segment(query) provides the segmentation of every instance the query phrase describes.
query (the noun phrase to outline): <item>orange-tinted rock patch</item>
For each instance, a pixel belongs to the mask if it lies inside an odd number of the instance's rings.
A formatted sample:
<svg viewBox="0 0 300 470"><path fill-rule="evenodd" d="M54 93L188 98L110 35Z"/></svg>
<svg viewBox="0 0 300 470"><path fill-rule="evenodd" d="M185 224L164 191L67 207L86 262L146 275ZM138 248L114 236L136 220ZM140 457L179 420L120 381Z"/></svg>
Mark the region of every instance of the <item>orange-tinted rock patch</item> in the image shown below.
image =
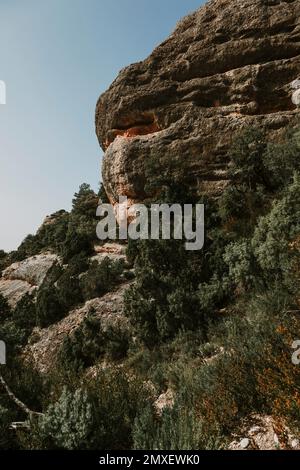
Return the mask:
<svg viewBox="0 0 300 470"><path fill-rule="evenodd" d="M127 138L133 138L137 136L147 135L150 134L157 132L161 130L156 121L152 122L152 123L144 125L139 125L131 127L127 129L116 129L112 130L109 139L106 140L105 145L106 150L113 141L114 141L117 136L121 136Z"/></svg>

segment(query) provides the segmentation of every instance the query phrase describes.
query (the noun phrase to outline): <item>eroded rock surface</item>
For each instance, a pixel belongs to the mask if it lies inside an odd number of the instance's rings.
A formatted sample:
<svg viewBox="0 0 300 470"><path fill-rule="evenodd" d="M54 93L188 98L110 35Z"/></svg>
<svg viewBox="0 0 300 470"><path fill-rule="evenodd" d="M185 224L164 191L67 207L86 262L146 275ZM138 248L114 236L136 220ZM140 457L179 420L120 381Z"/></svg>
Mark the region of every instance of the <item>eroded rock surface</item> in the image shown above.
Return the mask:
<svg viewBox="0 0 300 470"><path fill-rule="evenodd" d="M45 253L31 257L19 262L14 263L3 271L0 280L0 292L7 300L11 307L14 307L25 294L34 292L43 282L49 270L59 259L57 255L49 253Z"/></svg>
<svg viewBox="0 0 300 470"><path fill-rule="evenodd" d="M127 246L126 245L122 245L118 243L112 242L106 242L105 244L101 245L96 245L94 246L94 250L96 254L91 259L91 261L96 260L99 262L103 261L105 258L109 258L113 261L126 261L126 250Z"/></svg>
<svg viewBox="0 0 300 470"><path fill-rule="evenodd" d="M145 61L134 64L122 70L109 89L99 99L96 110L96 131L101 145L105 152L103 167L103 181L110 200L115 203L120 195L125 195L133 202L143 200L147 195L145 188L145 162L151 158L159 160L163 171L166 160L185 165L184 176L188 183L200 191L217 193L223 189L227 179L226 172L229 160L228 149L234 136L247 126L265 126L271 137L277 138L283 128L296 122L299 114L300 95L298 90L294 88L295 82L300 76L300 0L211 0L202 8L182 20L168 39L155 49ZM177 170L174 164L174 177Z"/></svg>
<svg viewBox="0 0 300 470"><path fill-rule="evenodd" d="M300 450L300 443L298 438L296 437L282 420L268 415L251 415L244 423L239 432L235 435L235 439L229 444L229 450Z"/></svg>

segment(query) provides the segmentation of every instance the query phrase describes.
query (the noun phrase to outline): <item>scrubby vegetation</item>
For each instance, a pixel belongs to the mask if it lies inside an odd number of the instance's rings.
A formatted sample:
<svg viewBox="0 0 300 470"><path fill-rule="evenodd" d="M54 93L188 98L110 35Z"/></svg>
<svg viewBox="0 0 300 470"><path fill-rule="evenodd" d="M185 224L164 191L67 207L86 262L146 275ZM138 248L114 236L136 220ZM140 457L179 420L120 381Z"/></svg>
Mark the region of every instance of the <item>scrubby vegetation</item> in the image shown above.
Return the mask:
<svg viewBox="0 0 300 470"><path fill-rule="evenodd" d="M62 256L64 261L67 262L80 253L85 253L86 256L93 252L92 246L96 239L96 223L97 225L96 211L99 201L99 197L103 197L103 188L101 185L98 195L92 190L88 184L82 184L77 193L75 193L72 203L72 209L70 213L63 210L57 212L49 216L35 235L28 235L21 244L17 251L10 253L9 258L10 262L19 261L39 253L46 250L52 251ZM0 262L3 257L0 252Z"/></svg>
<svg viewBox="0 0 300 470"><path fill-rule="evenodd" d="M9 350L9 367L2 367L1 372L14 393L32 409L43 413L30 419L30 430L3 433L0 448L131 449L216 449L226 447L231 436L244 418L254 413L269 414L286 422L296 434L300 434L300 389L299 368L292 363L292 343L299 335L300 207L300 140L298 131L289 130L280 144L269 143L261 130L249 129L234 142L231 152L230 183L218 199L189 193L189 188L159 171L159 162L150 162L147 171L148 184L159 201L206 204L206 238L204 250L188 253L180 240L129 242L128 257L135 271L135 280L125 295L126 329L116 323L108 327L92 309L80 325L62 343L57 365L50 375L42 375L28 367L20 374L21 363L20 352L35 326L46 327L65 317L72 308L112 290L122 279L124 264L106 259L100 263L90 259L95 233L95 209L98 199L88 186L83 185L75 196L71 213L58 213L50 225L45 225L36 236L27 238L12 258L17 260L46 249L59 253L63 261L52 268L35 298L27 296L12 310L0 296L0 338L6 340ZM8 429L11 422L29 419L8 397L4 390L0 389L1 430ZM159 413L156 404L157 397L170 390L175 402ZM0 262L8 259L6 255L0 255Z"/></svg>
<svg viewBox="0 0 300 470"><path fill-rule="evenodd" d="M121 359L125 357L127 353L129 345L129 335L127 330L121 328L117 325L111 326L103 326L101 320L92 309L80 325L71 336L66 337L62 346L60 353L60 361L64 369L71 371L79 371L95 364L99 358L106 357L112 360Z"/></svg>

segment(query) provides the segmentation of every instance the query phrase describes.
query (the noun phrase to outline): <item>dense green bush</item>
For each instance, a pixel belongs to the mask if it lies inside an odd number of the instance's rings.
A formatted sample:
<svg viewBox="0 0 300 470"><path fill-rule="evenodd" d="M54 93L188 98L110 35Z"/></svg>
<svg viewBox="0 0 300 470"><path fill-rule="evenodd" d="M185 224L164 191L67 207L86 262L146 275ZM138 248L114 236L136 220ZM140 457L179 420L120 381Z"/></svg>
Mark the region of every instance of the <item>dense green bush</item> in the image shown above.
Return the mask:
<svg viewBox="0 0 300 470"><path fill-rule="evenodd" d="M96 380L90 383L89 388L89 392L93 406L93 415L95 419L95 424L90 442L93 449L130 449L133 445L133 438L132 434L134 421L140 409L144 407L149 400L149 391L145 383L141 380L131 375L127 375L125 371L111 369L99 374Z"/></svg>
<svg viewBox="0 0 300 470"><path fill-rule="evenodd" d="M240 239L236 242L229 244L226 248L224 259L228 265L229 271L229 276L236 285L241 285L247 288L251 287L264 288L271 285L276 281L281 281L282 285L289 283L290 278L295 276L294 272L299 261L299 251L296 246L293 246L300 234L300 181L299 177L296 173L294 180L285 190L282 196L279 200L275 200L269 213L265 216L260 218L254 230L253 238Z"/></svg>
<svg viewBox="0 0 300 470"><path fill-rule="evenodd" d="M1 250L0 251L0 279L1 277L2 271L8 266L9 262L9 257L7 253L5 251Z"/></svg>
<svg viewBox="0 0 300 470"><path fill-rule="evenodd" d="M5 407L0 404L0 450L6 450L10 449L11 450L17 447L17 442L13 432L10 428L11 423L14 421L15 416L11 409Z"/></svg>
<svg viewBox="0 0 300 470"><path fill-rule="evenodd" d="M80 387L73 390L64 387L55 402L48 407L44 416L39 421L32 431L31 446L35 448L51 449L56 448L73 450L80 449L99 450L131 448L133 443L132 433L134 420L140 408L144 407L148 398L148 393L139 380L127 377L123 372L111 369L103 372L99 372L97 377L92 382L82 378Z"/></svg>
<svg viewBox="0 0 300 470"><path fill-rule="evenodd" d="M3 296L4 295L0 294L0 314L2 319L7 318L10 314L10 308L7 301Z"/></svg>
<svg viewBox="0 0 300 470"><path fill-rule="evenodd" d="M44 328L62 319L68 311L65 305L60 301L57 287L57 283L63 273L63 269L57 261L48 272L46 277L38 290L36 298L36 322L37 326Z"/></svg>
<svg viewBox="0 0 300 470"><path fill-rule="evenodd" d="M283 281L285 277L291 274L291 269L296 268L295 264L299 258L299 251L296 244L293 248L293 242L296 242L300 234L300 174L295 174L294 180L285 190L280 200L275 202L269 214L260 220L255 229L252 244L254 254L263 276L270 282L280 279Z"/></svg>
<svg viewBox="0 0 300 470"><path fill-rule="evenodd" d="M248 235L249 231L253 230L258 217L267 212L275 195L291 182L295 171L299 171L300 163L300 150L299 131L288 130L282 142L278 144L268 142L263 132L257 129L248 129L234 142L231 152L232 163L229 173L232 182L223 193L219 201L220 214L224 221L230 222L230 226L240 233Z"/></svg>
<svg viewBox="0 0 300 470"><path fill-rule="evenodd" d="M26 293L13 309L9 308L6 302L4 304L5 310L2 312L6 314L2 317L2 321L0 325L0 339L6 342L7 349L7 357L12 358L19 352L21 347L25 345L30 334L33 328L36 324L36 310L33 296Z"/></svg>
<svg viewBox="0 0 300 470"><path fill-rule="evenodd" d="M195 288L197 284L197 273L191 270L194 255L190 255L185 251L183 243L175 240L169 241L140 241L139 246L139 253L135 262L136 282L126 293L125 300L125 311L130 320L138 338L150 347L162 341L170 339L182 328L193 329L200 321L204 321Z"/></svg>
<svg viewBox="0 0 300 470"><path fill-rule="evenodd" d="M97 226L96 212L99 201L98 197L88 184L82 184L77 193L75 193L72 203L72 210L70 214L66 236L61 251L64 261L67 262L74 256L83 251L87 255L91 254L93 251L92 243L96 240L96 224Z"/></svg>
<svg viewBox="0 0 300 470"><path fill-rule="evenodd" d="M48 326L58 321L63 318L66 312L65 307L60 301L57 288L53 285L54 286L44 286L39 289L37 297L36 306L36 311L37 325L43 328Z"/></svg>
<svg viewBox="0 0 300 470"><path fill-rule="evenodd" d="M76 227L71 225L68 228L65 241L62 246L60 254L62 255L63 259L66 263L73 257L80 252L84 252L88 255L92 254L91 238L87 236L87 235L83 233L78 233Z"/></svg>
<svg viewBox="0 0 300 470"><path fill-rule="evenodd" d="M86 390L77 389L74 393L64 388L58 401L48 407L46 414L39 419L38 428L38 439L42 447L49 448L60 448L69 450L86 448L88 443L93 425L92 405L89 401Z"/></svg>
<svg viewBox="0 0 300 470"><path fill-rule="evenodd" d="M222 447L221 440L218 435L211 435L207 432L205 422L198 417L194 409L188 406L184 402L184 407L177 403L171 408L165 408L161 417L158 417L153 408L149 405L142 410L135 420L133 433L134 439L134 448L144 450L196 450L194 449L216 450Z"/></svg>
<svg viewBox="0 0 300 470"><path fill-rule="evenodd" d="M149 347L153 347L166 341L172 340L180 330L194 330L200 326L204 332L208 322L212 320L212 315L228 295L228 289L222 280L228 268L222 257L227 238L216 228L220 220L217 213L217 205L203 196L197 203L205 203L206 211L206 243L203 250L194 252L185 250L185 241L177 240L145 240L134 243L130 241L128 251L130 260L135 265L136 282L125 294L125 312L130 320L137 339Z"/></svg>
<svg viewBox="0 0 300 470"><path fill-rule="evenodd" d="M266 150L263 156L264 163L270 175L270 178L273 189L282 189L291 182L295 171L300 172L300 148L299 129L288 129L282 142L278 143L269 142Z"/></svg>
<svg viewBox="0 0 300 470"><path fill-rule="evenodd" d="M36 324L36 309L35 305L34 296L30 294L25 294L22 298L17 304L13 311L12 315L12 319L16 326L25 330L28 335Z"/></svg>
<svg viewBox="0 0 300 470"><path fill-rule="evenodd" d="M112 289L116 285L120 282L120 276L123 271L124 265L122 261L113 261L106 257L100 263L96 260L91 263L88 270L80 279L80 284L82 291L84 299L87 300L101 296Z"/></svg>
<svg viewBox="0 0 300 470"><path fill-rule="evenodd" d="M89 260L84 252L80 252L70 259L68 265L64 269L62 273L58 279L56 284L57 288L58 298L60 303L65 311L69 311L72 307L76 306L84 301L84 298L81 286L80 278L81 278L83 273L88 271L89 267Z"/></svg>
<svg viewBox="0 0 300 470"><path fill-rule="evenodd" d="M91 310L78 328L69 336L65 339L60 352L60 361L63 367L67 370L73 370L77 371L93 365L101 358L105 356L111 359L120 359L126 356L129 339L127 330L120 328L117 324L114 326L103 327L100 318Z"/></svg>
<svg viewBox="0 0 300 470"><path fill-rule="evenodd" d="M25 367L23 361L18 356L14 356L8 351L8 365L2 366L0 372L5 381L8 386L19 400L27 405L29 409L40 412L42 409L42 403L46 400L49 390L46 384L45 377L41 377L36 370L31 367L27 362ZM14 449L18 450L26 448L27 449L31 448L31 431L24 431L17 432L10 427L13 422L28 422L28 414L24 412L4 390L1 385L0 394L0 427L1 431L0 442L0 446L1 450L10 449Z"/></svg>

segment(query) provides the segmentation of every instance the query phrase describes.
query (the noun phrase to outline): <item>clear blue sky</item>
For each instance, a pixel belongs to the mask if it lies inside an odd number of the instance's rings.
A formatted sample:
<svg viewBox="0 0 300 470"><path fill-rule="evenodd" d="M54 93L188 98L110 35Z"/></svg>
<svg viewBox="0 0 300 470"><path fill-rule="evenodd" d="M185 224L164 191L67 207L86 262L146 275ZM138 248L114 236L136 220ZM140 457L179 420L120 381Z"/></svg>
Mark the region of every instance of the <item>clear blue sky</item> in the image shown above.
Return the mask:
<svg viewBox="0 0 300 470"><path fill-rule="evenodd" d="M0 0L0 79L7 83L7 104L0 107L0 249L10 250L15 249L27 234L35 232L46 215L62 208L70 209L72 196L82 182L88 182L96 191L100 179L101 151L94 133L94 109L98 97L109 85L122 67L145 58L174 28L176 23L181 17L197 8L204 2L200 0Z"/></svg>

